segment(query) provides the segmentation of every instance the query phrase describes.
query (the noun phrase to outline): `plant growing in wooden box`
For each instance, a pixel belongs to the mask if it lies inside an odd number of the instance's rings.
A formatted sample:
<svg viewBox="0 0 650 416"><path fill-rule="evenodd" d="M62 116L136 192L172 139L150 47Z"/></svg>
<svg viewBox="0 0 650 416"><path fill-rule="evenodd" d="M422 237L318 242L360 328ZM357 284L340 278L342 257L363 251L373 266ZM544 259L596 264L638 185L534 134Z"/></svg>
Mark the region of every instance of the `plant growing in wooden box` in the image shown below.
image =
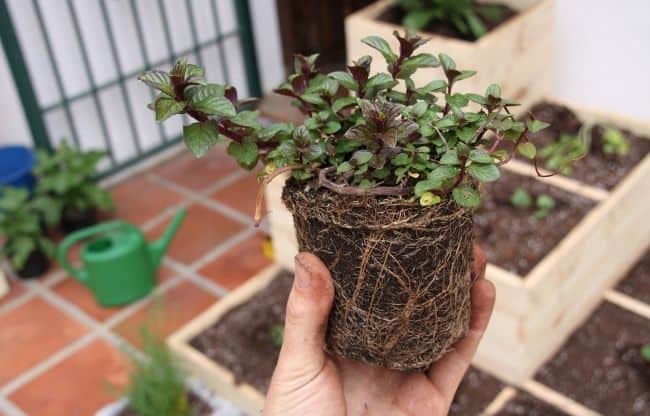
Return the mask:
<svg viewBox="0 0 650 416"><path fill-rule="evenodd" d="M415 52L427 41L410 33L402 36L395 32L400 48L395 52L384 39L372 35L363 42L381 53L387 64L387 72L370 76L371 57L363 56L345 70L323 75L316 70L316 55L296 57L295 73L275 91L294 98L298 107L309 116L300 127L284 123L261 128L255 111L247 110L248 101L239 101L234 87L206 83L201 68L180 60L169 72L149 71L139 78L161 92L152 104L158 122L177 114L187 114L197 121L184 127L185 142L195 155L202 156L218 141L228 141L228 151L244 168L251 169L262 161L264 185L282 172L293 172L283 194L284 202L293 213L301 249L317 254L331 269L336 289L335 303L328 325L327 349L337 354L398 370L425 369L467 331L469 316L473 232L471 211L480 204L479 183L497 181L501 175L499 167L513 156L501 146L508 141L522 155L535 160L536 149L528 134L538 132L547 125L531 118L522 123L509 110L515 103L502 97L498 85L490 85L484 94L454 92L454 85L475 75L475 71L458 69L450 56ZM418 87L411 78L420 68L441 67L444 77ZM406 86L403 92L394 89L400 82Z"/></svg>

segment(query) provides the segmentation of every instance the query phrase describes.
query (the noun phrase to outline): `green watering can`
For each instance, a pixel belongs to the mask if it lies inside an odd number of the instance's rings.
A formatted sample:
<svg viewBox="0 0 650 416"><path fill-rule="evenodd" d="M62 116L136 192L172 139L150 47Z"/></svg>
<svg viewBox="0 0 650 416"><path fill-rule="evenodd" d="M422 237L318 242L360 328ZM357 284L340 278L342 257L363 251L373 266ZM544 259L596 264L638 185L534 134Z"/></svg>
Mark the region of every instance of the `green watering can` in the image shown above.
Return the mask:
<svg viewBox="0 0 650 416"><path fill-rule="evenodd" d="M64 239L58 249L58 259L63 268L75 278L91 289L98 303L104 306L116 306L132 302L149 294L155 286L156 272L171 241L186 215L186 209L181 209L174 217L162 237L155 242L149 243L141 231L132 224L120 220L103 223L74 232ZM81 241L89 238L93 239L82 247L81 252L82 269L73 268L68 259L68 252L72 246Z"/></svg>

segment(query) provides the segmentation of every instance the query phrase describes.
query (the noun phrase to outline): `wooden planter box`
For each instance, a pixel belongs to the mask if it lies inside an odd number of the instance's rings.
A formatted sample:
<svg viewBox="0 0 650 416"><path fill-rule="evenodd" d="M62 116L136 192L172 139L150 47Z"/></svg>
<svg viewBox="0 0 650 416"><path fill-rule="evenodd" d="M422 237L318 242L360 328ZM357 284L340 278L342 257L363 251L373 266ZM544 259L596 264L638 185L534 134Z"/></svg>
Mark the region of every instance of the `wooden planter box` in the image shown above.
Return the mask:
<svg viewBox="0 0 650 416"><path fill-rule="evenodd" d="M190 342L193 338L214 325L222 316L235 307L246 302L260 290L264 288L283 268L275 264L266 268L241 286L216 303L168 338L168 345L174 353L185 366L191 375L198 379L218 395L232 403L250 416L258 416L264 404L264 395L252 386L246 383L236 384L234 375L226 368L220 365L191 346Z"/></svg>
<svg viewBox="0 0 650 416"><path fill-rule="evenodd" d="M424 37L431 40L417 51L436 54L443 52L451 56L457 63L458 69L479 71L476 76L458 83L458 92L483 92L491 82L501 84L504 96L527 106L547 94L551 80L551 67L554 37L554 19L553 0L501 0L497 2L507 5L520 12L476 41L466 41L429 33L419 33ZM404 27L377 20L392 4L393 0L381 0L345 18L346 44L348 61L366 54L373 57L372 72L385 71L385 62L377 51L361 43L362 38L372 35L377 35L386 39L396 51L399 44L392 34L394 30L404 32ZM424 85L435 75L438 79L442 74L439 68L419 70L414 77L415 85Z"/></svg>
<svg viewBox="0 0 650 416"><path fill-rule="evenodd" d="M475 361L476 365L510 382L517 383L529 378L537 367L553 354L566 338L589 314L602 298L603 292L614 284L644 251L650 243L650 224L645 217L650 208L647 197L650 193L650 155L634 168L618 186L610 192L583 184L573 179L557 176L540 180L599 202L576 227L568 231L566 236L528 275L520 277L493 264L488 265L486 276L497 286L497 300L494 314L484 340L480 347ZM277 263L293 271L293 260L298 247L291 215L283 205L280 198L284 181L279 178L268 186L266 195L272 239ZM567 104L582 120L609 124L627 129L646 137L650 134L650 122L631 119ZM514 160L504 167L509 170L536 178L533 167Z"/></svg>

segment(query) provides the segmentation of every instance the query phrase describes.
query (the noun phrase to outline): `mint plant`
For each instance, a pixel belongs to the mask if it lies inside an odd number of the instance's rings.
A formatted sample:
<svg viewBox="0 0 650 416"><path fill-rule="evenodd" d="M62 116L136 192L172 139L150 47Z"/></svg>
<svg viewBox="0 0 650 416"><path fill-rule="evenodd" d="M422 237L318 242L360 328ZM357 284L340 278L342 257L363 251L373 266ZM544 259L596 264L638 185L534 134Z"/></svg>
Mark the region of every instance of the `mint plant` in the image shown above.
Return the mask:
<svg viewBox="0 0 650 416"><path fill-rule="evenodd" d="M41 210L39 206L40 202L30 198L29 192L25 189L7 187L0 190L0 239L5 241L0 247L0 255L7 258L14 270L18 271L24 267L32 253L39 251L50 257L54 254L55 247L51 240L45 235L41 226Z"/></svg>
<svg viewBox="0 0 650 416"><path fill-rule="evenodd" d="M91 209L111 210L113 206L112 200L109 193L97 185L95 180L97 164L105 157L105 152L99 151L92 151L84 152L71 146L64 140L53 154L42 150L37 153L37 161L34 172L38 178L36 194L39 198L47 198L48 202L40 205L44 210L48 208L46 216L48 225L57 224L64 213L71 211L81 213Z"/></svg>
<svg viewBox="0 0 650 416"><path fill-rule="evenodd" d="M546 217L555 206L556 204L555 200L549 195L545 194L541 194L534 198L525 188L520 186L515 189L510 198L511 204L516 208L523 210L529 210L535 208L535 210L532 215L536 219L540 220Z"/></svg>
<svg viewBox="0 0 650 416"><path fill-rule="evenodd" d="M496 23L504 19L506 7L501 5L480 3L474 0L399 0L398 5L405 13L401 24L407 28L420 31L424 29L434 21L445 21L453 25L462 35L476 39L480 38L488 32L484 22Z"/></svg>
<svg viewBox="0 0 650 416"><path fill-rule="evenodd" d="M515 151L524 157L536 160L536 148L528 136L546 127L546 123L530 118L522 123L510 110L516 103L502 96L500 86L492 84L483 94L454 92L455 84L474 75L475 71L458 69L453 59L445 54L415 53L427 40L408 32L404 35L393 32L399 43L399 50L395 52L383 38L372 36L362 39L365 44L379 51L386 62L386 72L370 74L371 56L362 56L344 70L326 74L319 72L316 66L317 55L295 57L295 71L275 92L294 98L294 103L307 117L303 124L279 123L264 127L260 126L258 112L250 109L250 101L240 100L234 87L205 81L203 69L184 60L179 60L169 72L154 70L143 73L139 79L160 92L150 106L159 122L175 115L186 114L196 120L183 128L185 144L198 158L219 142L229 143L227 150L245 169L253 169L261 162L264 166L261 175L266 183L282 172L290 171L296 180L341 194L356 195L398 195L417 200L424 206L430 206L452 197L461 207L476 208L480 202L478 183L499 180L501 165L509 160ZM415 85L412 75L421 68L438 68L442 70L442 78L432 80L424 85ZM508 151L503 144L508 141L514 143L514 151Z"/></svg>

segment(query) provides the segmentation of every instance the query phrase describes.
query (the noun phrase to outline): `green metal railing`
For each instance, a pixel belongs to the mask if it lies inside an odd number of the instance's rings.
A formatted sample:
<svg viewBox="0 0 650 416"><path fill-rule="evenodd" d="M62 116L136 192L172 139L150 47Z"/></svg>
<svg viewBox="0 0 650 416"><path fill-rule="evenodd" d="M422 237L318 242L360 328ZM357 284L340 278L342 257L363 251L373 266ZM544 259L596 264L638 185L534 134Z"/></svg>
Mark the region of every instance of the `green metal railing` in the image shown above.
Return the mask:
<svg viewBox="0 0 650 416"><path fill-rule="evenodd" d="M88 88L72 94L67 94L61 70L57 63L48 27L38 0L31 0L31 6L35 15L55 81L54 86L59 98L56 102L43 105L39 104L32 77L39 72L37 68L30 68L25 58L24 49L28 45L22 45L15 29L17 25L27 24L12 19L6 0L0 0L0 37L33 139L34 145L39 148L53 149L51 137L57 132L48 131L44 116L54 111L62 110L66 122L69 127L72 141L79 147L82 141L73 116L72 104L84 99L90 99L98 116L97 135L101 136L110 160L109 166L101 173L106 176L132 165L176 143L181 137L168 137L163 126L159 125L157 143L154 147L144 149L133 111L133 105L145 105L145 103L132 103L126 82L132 80L145 70L171 64L180 57L194 55L198 64L219 65L224 78L223 82L230 83L228 58L223 42L238 37L249 94L258 97L261 92L248 0L232 0L237 20L236 28L222 33L219 12L216 2L229 0L210 0L208 10L196 10L191 0L176 0L186 7L192 43L190 48L178 51L173 42L174 25L167 14L163 0L158 0L158 8L161 18L167 56L163 59L153 61L145 43L145 28L135 0L112 0L128 2L143 66L136 70L126 71L120 60L115 30L123 30L123 27L116 27L109 16L106 0L97 0L108 39L110 59L114 62L117 75L100 83L93 72L87 45L81 30L79 11L72 0L47 0L57 2L66 9L72 22L76 45L79 49L84 73L88 81ZM114 148L119 144L111 140L110 129L106 117L106 110L100 98L100 93L117 86L127 117L127 123L133 138L134 154L125 159L116 160ZM207 13L214 25L216 36L201 42L197 27L197 13ZM219 62L205 62L201 52L216 45ZM131 24L121 20L120 25ZM152 99L154 92L150 91Z"/></svg>

